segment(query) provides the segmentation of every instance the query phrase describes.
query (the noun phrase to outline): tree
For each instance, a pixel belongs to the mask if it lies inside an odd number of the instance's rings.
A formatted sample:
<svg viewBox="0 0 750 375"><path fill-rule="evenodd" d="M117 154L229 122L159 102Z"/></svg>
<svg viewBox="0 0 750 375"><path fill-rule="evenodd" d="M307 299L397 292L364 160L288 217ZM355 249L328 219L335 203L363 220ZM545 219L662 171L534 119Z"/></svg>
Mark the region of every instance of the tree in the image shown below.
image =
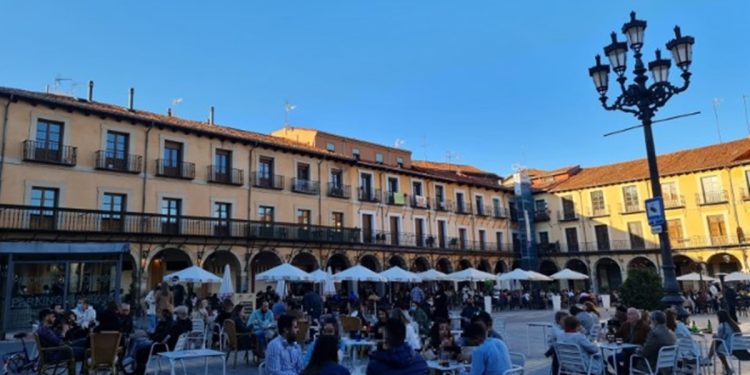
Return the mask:
<svg viewBox="0 0 750 375"><path fill-rule="evenodd" d="M649 268L636 268L628 271L628 277L620 289L620 295L622 302L625 306L648 310L648 311L660 309L663 293L662 281L659 275L653 270Z"/></svg>

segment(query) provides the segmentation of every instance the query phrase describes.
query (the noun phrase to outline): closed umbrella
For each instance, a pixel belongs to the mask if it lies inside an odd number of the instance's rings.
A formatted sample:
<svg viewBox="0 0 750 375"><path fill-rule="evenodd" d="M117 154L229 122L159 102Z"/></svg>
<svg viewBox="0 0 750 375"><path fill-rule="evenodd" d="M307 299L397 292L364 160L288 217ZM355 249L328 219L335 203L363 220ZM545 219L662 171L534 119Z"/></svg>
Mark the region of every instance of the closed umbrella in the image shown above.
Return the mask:
<svg viewBox="0 0 750 375"><path fill-rule="evenodd" d="M163 281L171 281L175 277L179 278L179 282L206 283L221 283L222 279L215 275L197 266L193 266L171 274L166 275L163 279Z"/></svg>
<svg viewBox="0 0 750 375"><path fill-rule="evenodd" d="M218 296L223 299L223 298L230 297L234 295L235 291L232 280L230 265L226 263L224 270L224 272L220 287L218 292Z"/></svg>
<svg viewBox="0 0 750 375"><path fill-rule="evenodd" d="M333 295L337 294L336 293L336 289L335 288L333 274L332 276L331 271L330 266L327 271L326 273L325 271L326 276L325 280L322 282L322 294L326 296Z"/></svg>

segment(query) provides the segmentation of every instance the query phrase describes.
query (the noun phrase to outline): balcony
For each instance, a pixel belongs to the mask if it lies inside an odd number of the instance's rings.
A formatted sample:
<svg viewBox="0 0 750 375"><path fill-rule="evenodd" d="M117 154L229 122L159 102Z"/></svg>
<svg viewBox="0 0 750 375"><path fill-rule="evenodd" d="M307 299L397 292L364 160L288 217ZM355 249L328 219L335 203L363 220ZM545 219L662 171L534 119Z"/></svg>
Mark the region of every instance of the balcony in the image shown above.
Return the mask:
<svg viewBox="0 0 750 375"><path fill-rule="evenodd" d="M749 243L748 239L743 236L742 237L725 235L726 236L692 236L676 239L670 237L670 243L673 248L685 248L708 247L734 246Z"/></svg>
<svg viewBox="0 0 750 375"><path fill-rule="evenodd" d="M430 203L428 198L423 196L412 195L410 198L410 204L412 208L425 209L429 209L430 207Z"/></svg>
<svg viewBox="0 0 750 375"><path fill-rule="evenodd" d="M566 222L575 221L579 220L579 216L577 212L572 212L560 211L562 212L558 212L558 221L561 222Z"/></svg>
<svg viewBox="0 0 750 375"><path fill-rule="evenodd" d="M39 142L32 140L27 140L23 142L23 160L42 163L53 164L68 166L75 166L77 162L77 148L72 146L66 146L58 143L44 142Z"/></svg>
<svg viewBox="0 0 750 375"><path fill-rule="evenodd" d="M551 255L560 253L560 247L559 243L539 243L537 246L539 256L540 255Z"/></svg>
<svg viewBox="0 0 750 375"><path fill-rule="evenodd" d="M593 218L609 216L610 215L608 207L604 206L606 207L591 208L588 213L590 214L588 216Z"/></svg>
<svg viewBox="0 0 750 375"><path fill-rule="evenodd" d="M174 160L158 159L156 161L156 175L162 177L177 178L191 180L195 178L195 164L188 162L175 162Z"/></svg>
<svg viewBox="0 0 750 375"><path fill-rule="evenodd" d="M622 204L620 205L621 209L621 213L625 214L640 213L645 211L645 206L642 205L638 203L634 204Z"/></svg>
<svg viewBox="0 0 750 375"><path fill-rule="evenodd" d="M430 249L457 250L488 251L501 251L510 252L510 244L502 244L486 241L473 241L466 239L463 241L458 237L447 237L440 240L436 236L424 235L419 236L413 233L397 232L377 231L369 234L362 232L362 242L369 245L386 246L411 247Z"/></svg>
<svg viewBox="0 0 750 375"><path fill-rule="evenodd" d="M664 205L665 209L671 209L684 208L685 206L685 201L683 196L681 195L672 195L670 196L665 196L663 197Z"/></svg>
<svg viewBox="0 0 750 375"><path fill-rule="evenodd" d="M492 214L493 218L498 219L507 219L508 217L507 209L500 207L493 207L492 212Z"/></svg>
<svg viewBox="0 0 750 375"><path fill-rule="evenodd" d="M359 201L364 202L375 203L379 203L381 200L381 193L380 189L366 189L361 186L358 190L358 197Z"/></svg>
<svg viewBox="0 0 750 375"><path fill-rule="evenodd" d="M116 153L103 150L100 150L95 153L96 163L96 169L111 171L137 174L141 172L142 168L142 157L138 155L124 154L116 154Z"/></svg>
<svg viewBox="0 0 750 375"><path fill-rule="evenodd" d="M435 198L435 203L434 207L435 211L442 212L448 212L453 210L453 202L448 200L437 198Z"/></svg>
<svg viewBox="0 0 750 375"><path fill-rule="evenodd" d="M472 211L471 204L469 203L458 201L455 206L455 211L453 211L457 214L468 215L472 214Z"/></svg>
<svg viewBox="0 0 750 375"><path fill-rule="evenodd" d="M488 217L493 211L493 210L492 206L488 206L478 205L480 206L475 205L475 210L474 214L479 217Z"/></svg>
<svg viewBox="0 0 750 375"><path fill-rule="evenodd" d="M723 190L719 191L711 191L703 192L703 194L696 194L696 200L699 205L705 205L722 204L728 202L728 198L727 191Z"/></svg>
<svg viewBox="0 0 750 375"><path fill-rule="evenodd" d="M355 244L360 242L360 229L285 223L271 223L256 221L187 216L176 216L63 208L43 208L30 206L8 205L0 205L0 231L27 231L34 234L46 232L67 232L72 234L97 235L111 235L109 234L149 236L218 237L239 239L243 241L250 240L301 241L310 242Z"/></svg>
<svg viewBox="0 0 750 375"><path fill-rule="evenodd" d="M292 178L291 181L292 187L292 191L294 192L311 195L319 195L320 186L319 182L315 181L296 179L298 178Z"/></svg>
<svg viewBox="0 0 750 375"><path fill-rule="evenodd" d="M251 183L253 187L265 189L278 190L284 190L284 177L280 175L272 175L255 171L251 175Z"/></svg>
<svg viewBox="0 0 750 375"><path fill-rule="evenodd" d="M225 167L218 168L212 165L207 167L207 181L210 182L230 185L241 186L244 184L244 171L240 169L234 169L236 168L228 169Z"/></svg>
<svg viewBox="0 0 750 375"><path fill-rule="evenodd" d="M327 195L330 197L348 199L351 197L351 188L349 185L345 185L337 184L329 182L328 185Z"/></svg>
<svg viewBox="0 0 750 375"><path fill-rule="evenodd" d="M545 222L550 221L550 211L547 209L536 209L534 213L534 221L537 222Z"/></svg>
<svg viewBox="0 0 750 375"><path fill-rule="evenodd" d="M407 201L407 194L399 192L394 192L388 191L386 194L386 200L387 204L397 206L402 206L406 205Z"/></svg>

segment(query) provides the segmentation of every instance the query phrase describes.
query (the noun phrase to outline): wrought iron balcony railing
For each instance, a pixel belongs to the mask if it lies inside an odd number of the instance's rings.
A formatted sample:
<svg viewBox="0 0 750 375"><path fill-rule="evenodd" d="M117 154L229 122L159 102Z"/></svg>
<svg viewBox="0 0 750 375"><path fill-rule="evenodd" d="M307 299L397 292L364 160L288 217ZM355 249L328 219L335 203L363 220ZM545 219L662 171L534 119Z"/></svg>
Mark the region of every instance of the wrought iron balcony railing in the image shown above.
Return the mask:
<svg viewBox="0 0 750 375"><path fill-rule="evenodd" d="M602 207L592 208L589 209L589 214L588 216L593 218L596 217L601 217L608 216L610 215L609 210L610 209L606 206Z"/></svg>
<svg viewBox="0 0 750 375"><path fill-rule="evenodd" d="M492 216L497 219L507 219L508 217L508 211L506 208L500 207L492 207Z"/></svg>
<svg viewBox="0 0 750 375"><path fill-rule="evenodd" d="M142 156L138 155L116 153L114 152L104 150L100 150L95 153L96 163L96 169L137 174L142 171Z"/></svg>
<svg viewBox="0 0 750 375"><path fill-rule="evenodd" d="M77 148L73 146L68 146L53 142L40 142L33 140L27 140L23 142L23 160L43 163L54 164L69 166L75 166L77 162Z"/></svg>
<svg viewBox="0 0 750 375"><path fill-rule="evenodd" d="M621 212L625 214L636 213L644 212L645 210L645 206L640 204L641 203L638 203L634 204L621 204Z"/></svg>
<svg viewBox="0 0 750 375"><path fill-rule="evenodd" d="M410 198L410 204L412 208L427 209L431 208L430 202L428 197L422 196L412 195Z"/></svg>
<svg viewBox="0 0 750 375"><path fill-rule="evenodd" d="M471 204L467 202L457 201L454 207L455 211L453 211L457 214L469 215L472 214L472 208Z"/></svg>
<svg viewBox="0 0 750 375"><path fill-rule="evenodd" d="M474 205L475 210L474 214L477 216L481 217L485 217L490 216L493 212L493 207L490 205L478 205Z"/></svg>
<svg viewBox="0 0 750 375"><path fill-rule="evenodd" d="M685 206L685 201L683 196L681 195L672 195L668 196L663 196L664 205L665 209L669 209L684 208Z"/></svg>
<svg viewBox="0 0 750 375"><path fill-rule="evenodd" d="M351 188L349 185L345 185L337 184L329 182L328 185L327 196L332 197L346 199L351 198Z"/></svg>
<svg viewBox="0 0 750 375"><path fill-rule="evenodd" d="M434 198L434 207L435 211L444 212L448 212L453 210L453 201L438 198Z"/></svg>
<svg viewBox="0 0 750 375"><path fill-rule="evenodd" d="M722 190L720 191L709 191L701 193L696 193L696 200L699 205L703 205L722 204L728 202L728 195L726 190Z"/></svg>
<svg viewBox="0 0 750 375"><path fill-rule="evenodd" d="M537 222L543 222L550 221L550 213L549 209L545 209L541 210L542 209L536 209L534 213L534 221Z"/></svg>
<svg viewBox="0 0 750 375"><path fill-rule="evenodd" d="M292 187L292 191L299 193L313 195L318 195L320 188L320 183L317 181L303 180L296 178L292 178L291 181Z"/></svg>
<svg viewBox="0 0 750 375"><path fill-rule="evenodd" d="M224 167L219 168L213 165L207 167L208 182L211 182L232 185L240 186L244 184L244 171L240 169L228 169Z"/></svg>
<svg viewBox="0 0 750 375"><path fill-rule="evenodd" d="M175 178L186 179L191 180L195 178L195 164L188 162L175 162L174 160L164 159L158 159L156 162L156 176Z"/></svg>
<svg viewBox="0 0 750 375"><path fill-rule="evenodd" d="M284 190L284 177L280 175L272 175L255 171L251 175L251 183L253 187L276 190Z"/></svg>
<svg viewBox="0 0 750 375"><path fill-rule="evenodd" d="M363 202L378 203L381 201L381 189L368 189L361 187L358 190L358 199Z"/></svg>
<svg viewBox="0 0 750 375"><path fill-rule="evenodd" d="M563 222L572 221L576 221L580 218L577 212L571 212L562 211L558 212L558 221Z"/></svg>
<svg viewBox="0 0 750 375"><path fill-rule="evenodd" d="M370 233L362 232L362 243L383 246L413 247L431 249L456 250L491 251L510 251L510 244L500 244L488 241L474 241L467 239L463 241L458 237L446 237L441 240L435 236L427 235L416 235L415 233L397 232L378 231Z"/></svg>

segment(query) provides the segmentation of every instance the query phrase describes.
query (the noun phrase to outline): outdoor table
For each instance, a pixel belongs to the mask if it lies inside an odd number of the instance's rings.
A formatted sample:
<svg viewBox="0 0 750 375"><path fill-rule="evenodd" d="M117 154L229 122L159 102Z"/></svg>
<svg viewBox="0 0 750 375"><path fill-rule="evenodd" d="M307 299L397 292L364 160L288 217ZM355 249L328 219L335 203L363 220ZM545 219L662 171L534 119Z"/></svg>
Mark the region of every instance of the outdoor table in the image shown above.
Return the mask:
<svg viewBox="0 0 750 375"><path fill-rule="evenodd" d="M460 328L462 319L461 315L457 314L451 314L450 313L449 318L451 322L451 328L453 329Z"/></svg>
<svg viewBox="0 0 750 375"><path fill-rule="evenodd" d="M436 372L447 373L451 373L453 374L461 372L465 367L466 365L458 361L450 360L447 366L441 366L439 360L434 359L426 361L429 368L435 370Z"/></svg>
<svg viewBox="0 0 750 375"><path fill-rule="evenodd" d="M552 327L552 323L536 322L532 322L527 324L527 333L526 337L527 349L526 353L530 353L530 332L529 334L530 329L535 328L542 328L543 332L543 340L546 340L547 336L547 329Z"/></svg>
<svg viewBox="0 0 750 375"><path fill-rule="evenodd" d="M222 375L226 375L226 367L225 354L224 352L208 349L196 349L194 350L189 350L166 352L157 353L158 356L168 359L170 366L170 375L175 375L175 362L179 360L181 362L188 359L204 358L204 374L208 375L208 358L213 357L218 358L222 365Z"/></svg>
<svg viewBox="0 0 750 375"><path fill-rule="evenodd" d="M341 338L341 341L347 351L351 348L364 347L377 348L377 341L368 339L353 339L346 337L348 338ZM357 359L357 350L353 350L352 357L352 363L356 363Z"/></svg>
<svg viewBox="0 0 750 375"><path fill-rule="evenodd" d="M612 362L614 369L615 375L617 375L618 367L616 357L616 353L621 351L625 349L633 349L641 347L635 344L627 343L610 343L606 342L604 343L600 343L599 346L602 353L603 365L606 370L608 363L606 359L605 349L611 353Z"/></svg>

